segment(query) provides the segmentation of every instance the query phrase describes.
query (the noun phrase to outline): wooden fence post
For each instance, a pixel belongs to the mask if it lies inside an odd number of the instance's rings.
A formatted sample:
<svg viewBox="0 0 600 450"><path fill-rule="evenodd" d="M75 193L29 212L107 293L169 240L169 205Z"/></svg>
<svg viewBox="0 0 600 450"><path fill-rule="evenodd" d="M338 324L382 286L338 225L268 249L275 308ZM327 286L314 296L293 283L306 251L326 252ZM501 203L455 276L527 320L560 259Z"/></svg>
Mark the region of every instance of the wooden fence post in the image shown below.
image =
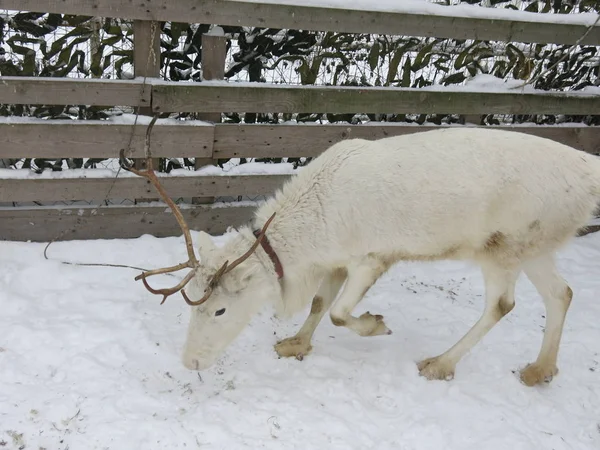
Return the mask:
<svg viewBox="0 0 600 450"><path fill-rule="evenodd" d="M161 65L160 54L160 23L156 21L149 21L135 20L133 25L134 33L134 47L133 51L134 67L134 77L148 77L159 78ZM139 107L139 114L148 116L152 115L152 108L150 104L147 106ZM146 159L134 159L134 167L139 170L146 168ZM152 158L154 170L160 171L160 158ZM135 199L135 203L146 203L160 200L159 199ZM146 84L144 88L146 90L151 89L151 84Z"/></svg>
<svg viewBox="0 0 600 450"><path fill-rule="evenodd" d="M461 121L463 125L468 124L473 124L479 126L481 125L482 120L483 116L479 114L472 114L470 115L462 115L460 116L462 120Z"/></svg>
<svg viewBox="0 0 600 450"><path fill-rule="evenodd" d="M161 60L160 59L160 22L135 20L134 25L134 77L149 77L156 78L160 77ZM139 115L152 115L152 110L151 105L139 107ZM135 168L142 169L146 167L145 159L135 159ZM159 158L153 158L154 170L159 170ZM148 90L152 87L147 83L144 89Z"/></svg>
<svg viewBox="0 0 600 450"><path fill-rule="evenodd" d="M214 27L209 33L205 33L202 38L202 80L224 80L227 46L227 39L224 35L221 27ZM201 120L216 123L221 122L221 112L217 113L199 113L197 117ZM214 165L216 160L209 158L195 158L195 170L207 165ZM195 197L191 200L193 204L205 204L214 202L214 197Z"/></svg>

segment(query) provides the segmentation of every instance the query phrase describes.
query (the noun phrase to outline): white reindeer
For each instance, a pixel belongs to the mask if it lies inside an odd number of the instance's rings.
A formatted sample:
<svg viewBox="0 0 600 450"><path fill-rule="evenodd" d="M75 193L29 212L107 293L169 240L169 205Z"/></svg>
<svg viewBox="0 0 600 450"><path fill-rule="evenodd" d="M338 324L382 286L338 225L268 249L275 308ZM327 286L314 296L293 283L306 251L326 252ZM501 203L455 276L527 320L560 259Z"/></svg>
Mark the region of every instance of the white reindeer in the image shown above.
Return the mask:
<svg viewBox="0 0 600 450"><path fill-rule="evenodd" d="M520 371L521 382L530 386L550 380L557 374L557 358L563 325L572 297L572 291L555 267L555 252L592 218L600 196L600 162L597 158L551 140L517 132L471 128L450 128L370 141L352 138L335 144L302 169L256 212L253 224L231 231L232 237L218 249L207 233L200 233L200 264L194 254L189 231L177 208L160 187L152 171L135 173L151 178L177 217L187 241L189 261L174 267L147 272L139 276L150 291L167 296L180 290L192 309L182 363L190 369L200 370L211 366L224 350L266 303L273 302L279 315L290 316L312 302L309 316L297 334L274 345L279 356L302 358L311 351L311 337L327 310L334 325L346 327L361 336L373 336L391 333L380 315L365 313L358 318L351 314L366 292L387 269L398 261L471 260L481 267L485 285L485 308L479 321L453 346L441 355L418 362L419 373L429 379L452 379L457 362L515 305L515 282L523 270L546 303L546 323L541 349L536 361ZM147 283L145 277L186 267L193 269L179 285L171 289L153 290ZM246 253L232 264L227 263L249 248ZM189 282L189 294L181 290Z"/></svg>

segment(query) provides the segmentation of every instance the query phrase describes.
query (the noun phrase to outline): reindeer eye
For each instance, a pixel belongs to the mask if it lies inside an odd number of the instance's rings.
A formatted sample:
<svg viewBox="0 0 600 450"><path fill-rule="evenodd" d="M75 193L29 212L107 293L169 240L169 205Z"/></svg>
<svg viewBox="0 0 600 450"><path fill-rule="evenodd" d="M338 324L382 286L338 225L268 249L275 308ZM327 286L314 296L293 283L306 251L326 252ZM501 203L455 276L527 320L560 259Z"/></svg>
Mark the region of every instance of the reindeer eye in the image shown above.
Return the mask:
<svg viewBox="0 0 600 450"><path fill-rule="evenodd" d="M220 309L215 312L215 316L220 316L224 314L226 310L226 308L221 308L223 309Z"/></svg>

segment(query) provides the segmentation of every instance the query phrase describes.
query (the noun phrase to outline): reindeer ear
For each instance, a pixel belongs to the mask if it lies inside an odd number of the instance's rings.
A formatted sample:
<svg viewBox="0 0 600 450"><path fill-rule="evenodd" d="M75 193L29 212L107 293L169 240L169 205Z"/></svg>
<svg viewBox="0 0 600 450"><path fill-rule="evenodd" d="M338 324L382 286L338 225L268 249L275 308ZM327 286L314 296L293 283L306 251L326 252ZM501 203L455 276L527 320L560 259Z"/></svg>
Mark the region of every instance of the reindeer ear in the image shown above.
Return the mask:
<svg viewBox="0 0 600 450"><path fill-rule="evenodd" d="M210 235L206 232L200 231L198 235L198 243L199 251L200 255L207 255L214 251L217 248L212 239Z"/></svg>
<svg viewBox="0 0 600 450"><path fill-rule="evenodd" d="M239 266L240 271L238 275L239 279L242 283L246 283L254 276L259 273L260 269L255 263L251 261L247 261Z"/></svg>

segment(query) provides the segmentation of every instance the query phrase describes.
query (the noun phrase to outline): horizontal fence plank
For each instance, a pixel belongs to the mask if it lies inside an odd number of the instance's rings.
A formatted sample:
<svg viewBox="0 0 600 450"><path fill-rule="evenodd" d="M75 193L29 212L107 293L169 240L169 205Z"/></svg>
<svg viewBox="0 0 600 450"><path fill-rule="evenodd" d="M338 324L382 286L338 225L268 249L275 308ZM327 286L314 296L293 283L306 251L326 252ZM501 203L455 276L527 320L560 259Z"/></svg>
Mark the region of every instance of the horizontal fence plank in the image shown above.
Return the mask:
<svg viewBox="0 0 600 450"><path fill-rule="evenodd" d="M128 0L0 0L0 8L27 11L61 13L145 20L154 20L239 26L256 26L266 28L287 28L304 30L333 31L352 33L370 33L463 39L471 39L547 43L574 44L586 31L586 25L579 24L552 23L555 14L543 14L515 12L511 18L481 18L491 13L483 8L473 8L463 15L452 7L439 7L440 12L449 14L445 16L433 14L429 11L416 12L361 11L292 4L282 5L270 3L211 0L151 0L135 2ZM600 26L596 26L582 41L583 44L600 44Z"/></svg>
<svg viewBox="0 0 600 450"><path fill-rule="evenodd" d="M79 178L37 179L33 178L25 179L0 179L0 202L65 201L104 201L110 189L109 198L120 199L140 199L157 198L157 193L153 185L145 179L138 177L129 177L125 178ZM170 197L175 198L183 197L226 196L246 195L251 196L273 194L291 175L242 175L240 176L166 176L160 177L161 183Z"/></svg>
<svg viewBox="0 0 600 450"><path fill-rule="evenodd" d="M46 242L55 239L59 241L90 239L117 239L136 238L145 234L149 234L157 237L180 236L182 232L173 214L169 212L165 206L146 207L133 206L129 207L108 207L96 208L90 207L57 209L53 208L0 208L0 240ZM211 234L223 234L229 226L239 226L251 219L255 207L245 206L219 207L209 206L198 206L191 208L183 208L181 211L191 230L198 231L202 230Z"/></svg>
<svg viewBox="0 0 600 450"><path fill-rule="evenodd" d="M97 239L123 239L136 238L146 234L161 237L179 236L183 233L173 215L163 206L142 207L137 205L128 207L108 207L96 208L92 207L70 208L0 208L0 241L19 241L48 242L52 240L63 241ZM257 206L222 206L203 205L180 209L192 231L204 231L213 235L223 234L229 226L238 227L249 222L252 218ZM579 231L579 236L599 231L600 226L590 224Z"/></svg>
<svg viewBox="0 0 600 450"><path fill-rule="evenodd" d="M131 152L126 155L133 158L144 157L144 143L147 125L140 124L141 118L137 125L116 124L105 121L75 121L67 120L20 122L0 122L0 134L2 141L0 148L0 158L38 157L43 158L66 158L70 157L93 158L118 158L120 149L127 149L131 138ZM214 129L212 125L191 126L185 125L161 125L159 120L152 130L151 150L154 157L211 157L213 152Z"/></svg>
<svg viewBox="0 0 600 450"><path fill-rule="evenodd" d="M565 92L522 93L518 91L488 92L461 91L405 88L374 88L319 86L298 86L268 85L261 83L243 83L207 82L201 83L155 82L141 91L142 83L116 80L101 81L23 77L4 77L0 83L0 103L15 104L37 104L135 106L149 106L151 97L152 109L156 112L226 112L241 111L246 112L329 113L427 113L490 114L495 113L518 114L534 113L541 114L600 114L600 95L583 95L579 93Z"/></svg>
<svg viewBox="0 0 600 450"><path fill-rule="evenodd" d="M600 114L600 95L581 95L565 92L531 93L511 92L483 92L401 88L367 88L351 87L268 85L261 83L239 83L213 82L195 83L161 82L153 85L152 104L154 112L191 112L201 110L207 112L304 113L398 113L509 114Z"/></svg>
<svg viewBox="0 0 600 450"><path fill-rule="evenodd" d="M151 87L148 82L144 85L142 80L101 80L41 77L0 77L0 104L91 105L114 106L150 106L151 100Z"/></svg>
<svg viewBox="0 0 600 450"><path fill-rule="evenodd" d="M158 157L194 157L218 159L246 157L267 158L292 157L315 157L334 143L350 138L379 139L387 136L402 135L438 129L445 126L413 125L382 123L370 123L361 125L339 124L320 125L316 124L275 125L259 124L175 125L162 124L160 119L152 130L152 154ZM26 157L55 158L116 158L121 148L127 148L132 126L100 121L57 121L23 120L15 123L0 123L0 135L4 139L0 148L0 158L22 158ZM574 126L502 126L489 127L537 135L551 139L590 153L600 154L600 127ZM131 157L142 157L146 125L136 125Z"/></svg>
<svg viewBox="0 0 600 450"><path fill-rule="evenodd" d="M335 143L345 139L360 138L371 140L392 136L404 135L444 128L444 126L408 125L391 125L371 123L367 125L347 125L343 124L327 125L271 125L251 124L247 125L231 124L219 124L215 128L214 158L258 157L263 158L292 157L315 157ZM600 127L574 126L487 126L487 128L499 129L530 134L548 138L590 153L600 154Z"/></svg>

